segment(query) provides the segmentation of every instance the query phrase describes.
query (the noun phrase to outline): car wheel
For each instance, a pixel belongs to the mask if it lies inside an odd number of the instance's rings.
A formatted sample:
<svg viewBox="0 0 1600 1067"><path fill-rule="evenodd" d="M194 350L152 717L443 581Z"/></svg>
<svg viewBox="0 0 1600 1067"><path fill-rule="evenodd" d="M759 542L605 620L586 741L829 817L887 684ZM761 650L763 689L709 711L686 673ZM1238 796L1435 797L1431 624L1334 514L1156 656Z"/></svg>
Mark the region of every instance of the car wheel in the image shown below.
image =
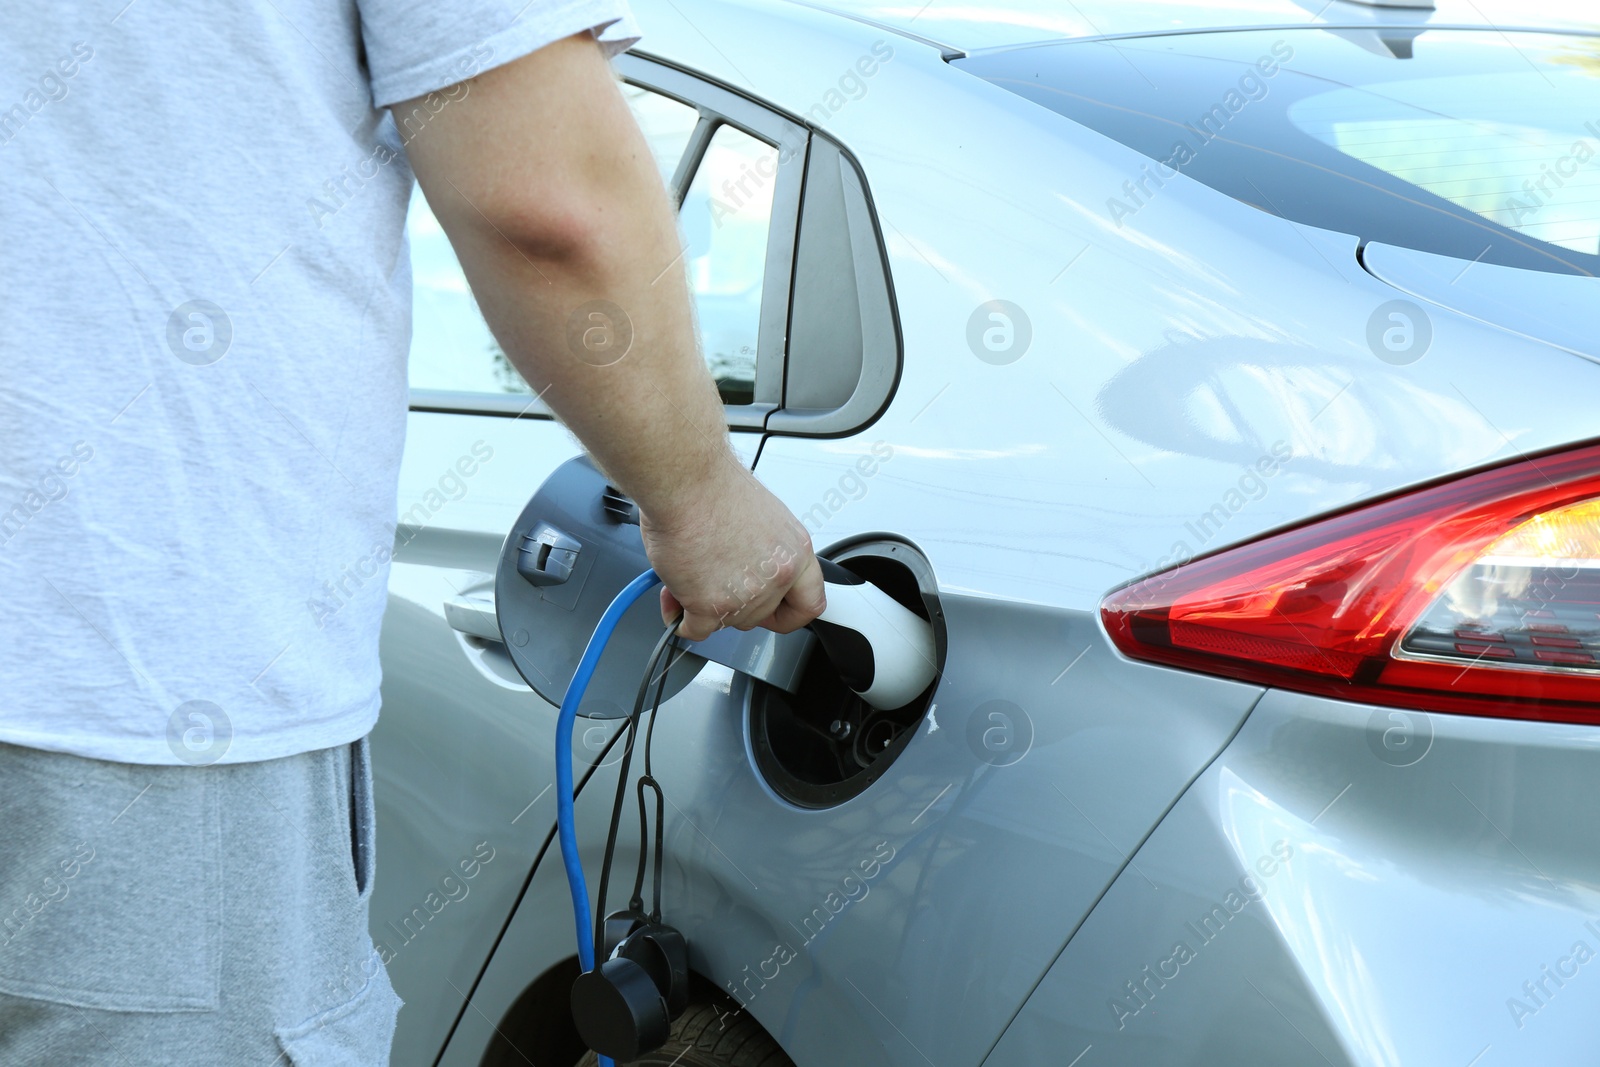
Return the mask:
<svg viewBox="0 0 1600 1067"><path fill-rule="evenodd" d="M641 1067L794 1067L792 1061L752 1017L730 1000L691 1004L674 1024L668 1041L660 1048L630 1062ZM599 1058L591 1050L578 1062L577 1067L596 1067Z"/></svg>

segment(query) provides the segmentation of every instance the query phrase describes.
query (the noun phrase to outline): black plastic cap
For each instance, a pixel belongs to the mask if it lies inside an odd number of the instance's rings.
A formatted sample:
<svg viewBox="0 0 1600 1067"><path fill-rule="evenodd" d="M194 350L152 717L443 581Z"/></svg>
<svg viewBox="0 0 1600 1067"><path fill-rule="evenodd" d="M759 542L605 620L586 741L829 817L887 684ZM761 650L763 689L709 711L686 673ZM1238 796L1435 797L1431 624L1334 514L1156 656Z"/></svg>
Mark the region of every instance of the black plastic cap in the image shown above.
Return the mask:
<svg viewBox="0 0 1600 1067"><path fill-rule="evenodd" d="M621 955L639 964L650 976L658 989L665 994L670 1019L676 1019L687 1008L689 991L688 953L687 942L680 933L671 927L653 924L637 932L622 946Z"/></svg>
<svg viewBox="0 0 1600 1067"><path fill-rule="evenodd" d="M629 1062L665 1043L671 1033L667 1005L649 974L634 961L621 957L605 961L597 971L585 972L574 982L571 999L572 1014L581 1039L591 1049L618 1062Z"/></svg>

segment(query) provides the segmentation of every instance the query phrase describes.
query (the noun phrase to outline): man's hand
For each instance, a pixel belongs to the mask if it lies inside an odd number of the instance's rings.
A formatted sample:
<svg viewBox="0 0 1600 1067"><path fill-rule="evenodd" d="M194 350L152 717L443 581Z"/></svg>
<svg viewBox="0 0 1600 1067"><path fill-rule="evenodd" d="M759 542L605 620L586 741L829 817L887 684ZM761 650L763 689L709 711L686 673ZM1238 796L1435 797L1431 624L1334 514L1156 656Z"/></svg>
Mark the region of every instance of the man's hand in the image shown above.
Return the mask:
<svg viewBox="0 0 1600 1067"><path fill-rule="evenodd" d="M426 122L407 127L407 154L430 205L452 243L488 323L510 361L576 435L607 475L640 506L647 552L665 583L664 618L685 610L681 633L698 640L724 624L790 631L812 620L824 608L821 576L804 527L742 467L728 444L722 407L698 349L674 213L649 149L595 40L581 33L450 88ZM631 325L632 344L618 359L574 344L596 302ZM396 117L418 115L419 100L395 105Z"/></svg>
<svg viewBox="0 0 1600 1067"><path fill-rule="evenodd" d="M760 625L784 634L803 627L825 608L822 573L811 550L809 534L782 503L735 461L724 465L724 476L685 502L686 506L660 522L646 513L641 521L647 552L665 586L661 595L663 621L670 621L681 609L685 615L678 632L692 641L704 638L724 624L746 630Z"/></svg>

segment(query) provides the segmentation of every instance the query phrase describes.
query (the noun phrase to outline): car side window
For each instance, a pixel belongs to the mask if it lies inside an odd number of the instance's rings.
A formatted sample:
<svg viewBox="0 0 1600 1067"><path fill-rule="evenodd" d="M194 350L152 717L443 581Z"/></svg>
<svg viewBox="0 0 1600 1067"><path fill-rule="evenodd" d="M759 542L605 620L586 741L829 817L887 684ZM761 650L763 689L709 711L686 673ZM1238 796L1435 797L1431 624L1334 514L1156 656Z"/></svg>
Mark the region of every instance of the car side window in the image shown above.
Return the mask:
<svg viewBox="0 0 1600 1067"><path fill-rule="evenodd" d="M409 364L410 385L413 391L510 397L532 394L530 389L500 349L483 318L450 243L418 187L414 188L407 219L413 274L413 331ZM701 117L696 108L637 85L623 84L623 92L642 130L665 183L671 183ZM458 401L464 408L476 406L470 397Z"/></svg>
<svg viewBox="0 0 1600 1067"><path fill-rule="evenodd" d="M680 225L686 242L689 285L696 304L699 333L704 356L726 404L744 405L754 402L764 279L778 163L778 149L732 126L716 127L680 209Z"/></svg>

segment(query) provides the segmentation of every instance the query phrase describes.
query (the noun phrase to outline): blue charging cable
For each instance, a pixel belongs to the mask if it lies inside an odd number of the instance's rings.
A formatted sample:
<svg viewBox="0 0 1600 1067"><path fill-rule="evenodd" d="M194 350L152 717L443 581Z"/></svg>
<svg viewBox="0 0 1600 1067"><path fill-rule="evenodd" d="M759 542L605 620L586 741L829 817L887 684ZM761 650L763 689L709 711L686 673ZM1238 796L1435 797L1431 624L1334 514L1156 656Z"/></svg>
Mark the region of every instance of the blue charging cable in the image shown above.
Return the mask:
<svg viewBox="0 0 1600 1067"><path fill-rule="evenodd" d="M581 970L586 972L595 969L593 920L575 831L574 788L572 757L572 738L578 708L591 681L599 660L623 615L641 597L660 582L654 569L647 569L624 588L606 609L589 641L562 702L557 724L556 753L556 774L558 835L562 857L572 897ZM600 1067L615 1067L611 1058L599 1056Z"/></svg>

